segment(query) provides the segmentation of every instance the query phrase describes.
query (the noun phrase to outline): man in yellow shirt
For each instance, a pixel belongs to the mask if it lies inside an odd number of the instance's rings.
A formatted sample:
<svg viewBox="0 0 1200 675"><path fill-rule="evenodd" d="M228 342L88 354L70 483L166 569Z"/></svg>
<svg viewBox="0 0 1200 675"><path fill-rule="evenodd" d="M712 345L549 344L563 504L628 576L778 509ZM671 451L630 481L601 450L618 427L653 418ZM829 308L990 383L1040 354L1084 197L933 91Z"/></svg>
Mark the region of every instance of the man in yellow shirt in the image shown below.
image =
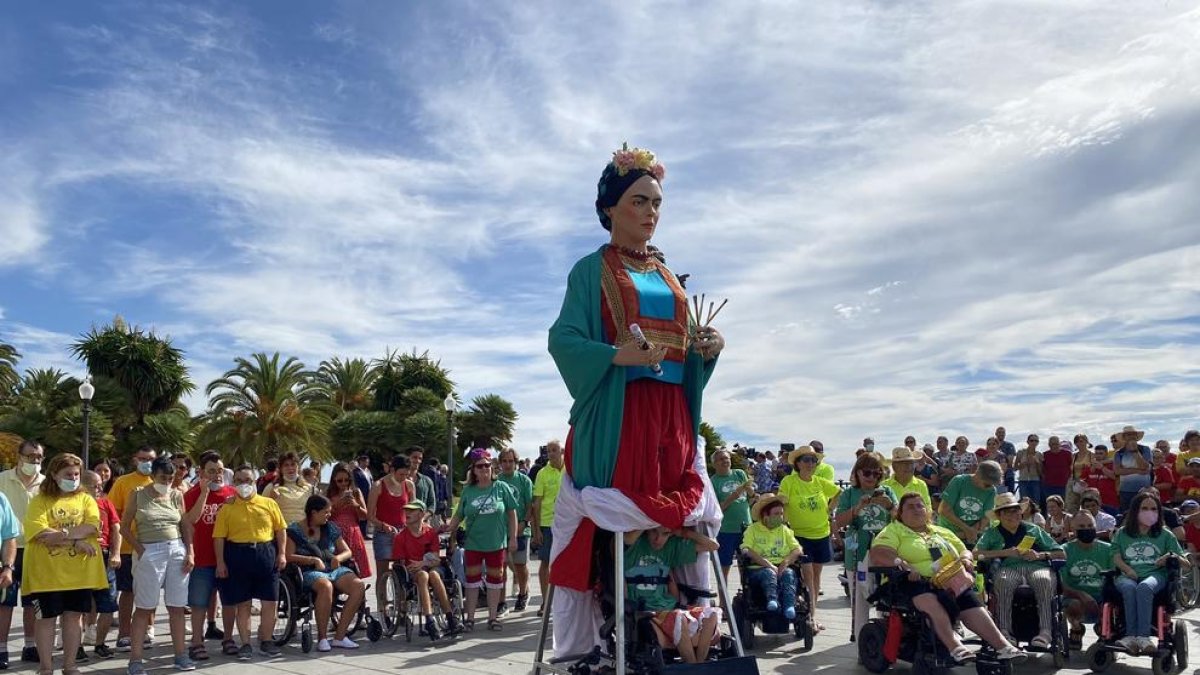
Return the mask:
<svg viewBox="0 0 1200 675"><path fill-rule="evenodd" d="M118 566L116 568L116 580L119 593L118 602L118 637L116 646L117 652L129 652L131 648L130 638L132 617L134 606L133 579L133 550L128 540L124 540L121 546ZM134 470L115 479L109 493L109 500L122 517L133 491L152 483L151 466L157 455L156 449L144 445L136 451L132 458ZM148 624L146 642L148 646L154 639L154 618L152 614Z"/></svg>
<svg viewBox="0 0 1200 675"><path fill-rule="evenodd" d="M254 656L250 642L251 600L258 599L261 603L259 637L261 653L269 657L278 657L281 651L272 638L276 617L278 597L278 576L285 566L286 524L276 501L258 495L254 483L254 470L248 465L242 465L235 472L233 481L236 497L218 511L213 532L213 541L217 567L216 574L222 606L236 611L236 624L243 643L236 653L239 660L248 661ZM229 654L233 637L227 634L222 651Z"/></svg>
<svg viewBox="0 0 1200 675"><path fill-rule="evenodd" d="M26 440L18 447L17 467L0 473L0 492L7 498L17 522L22 522L27 514L29 503L38 492L44 477L41 472L41 463L44 458L44 449L39 443ZM0 636L7 640L11 626L12 614L20 594L23 566L25 540L23 531L15 539L15 557L4 557L3 562L10 563L0 572L0 576L11 575L12 586L3 592L0 604ZM36 624L35 608L22 597L22 619L24 638L22 661L37 663L39 659L34 640L34 628ZM3 668L8 668L8 658L6 648L0 657Z"/></svg>
<svg viewBox="0 0 1200 675"><path fill-rule="evenodd" d="M891 462L892 476L882 482L882 487L890 487L898 498L909 492L919 493L926 505L926 509L932 511L932 504L927 484L915 476L914 467L919 458L918 454L922 451L913 450L906 446L893 448Z"/></svg>
<svg viewBox="0 0 1200 675"><path fill-rule="evenodd" d="M788 461L794 470L781 481L778 493L787 499L786 510L789 523L799 542L812 563L812 572L809 582L813 604L813 625L816 632L825 628L815 620L816 600L819 596L821 569L823 565L832 561L830 511L835 499L840 493L840 489L830 481L814 474L820 459L818 453L810 446L802 446L788 454Z"/></svg>
<svg viewBox="0 0 1200 675"><path fill-rule="evenodd" d="M1185 434L1179 445L1179 451L1175 462L1176 471L1180 477L1188 475L1187 470L1187 461L1194 458L1200 458L1200 431L1192 430L1188 430Z"/></svg>
<svg viewBox="0 0 1200 675"><path fill-rule="evenodd" d="M563 450L558 440L552 440L546 445L548 463L539 470L534 483L531 507L532 515L532 545L538 550L539 564L539 579L542 596L542 606L537 613L538 618L543 616L550 574L550 560L553 541L552 528L554 517L556 500L561 486L564 464Z"/></svg>

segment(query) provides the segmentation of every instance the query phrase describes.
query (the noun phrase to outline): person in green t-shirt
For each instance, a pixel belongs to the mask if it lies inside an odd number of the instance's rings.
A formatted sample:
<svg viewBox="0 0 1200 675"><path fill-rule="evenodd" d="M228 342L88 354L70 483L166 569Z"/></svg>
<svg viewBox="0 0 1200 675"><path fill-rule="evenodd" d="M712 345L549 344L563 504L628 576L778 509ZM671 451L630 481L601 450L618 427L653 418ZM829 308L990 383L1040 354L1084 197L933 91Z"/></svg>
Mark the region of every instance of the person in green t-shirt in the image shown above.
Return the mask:
<svg viewBox="0 0 1200 675"><path fill-rule="evenodd" d="M1064 611L1070 626L1069 639L1071 649L1081 649L1084 632L1083 621L1094 621L1098 617L1103 585L1103 573L1113 568L1113 546L1107 542L1099 540L1094 517L1088 511L1081 511L1071 519L1070 525L1076 537L1065 545L1066 563L1060 573L1063 586Z"/></svg>
<svg viewBox="0 0 1200 675"><path fill-rule="evenodd" d="M517 501L516 512L518 521L517 532L517 548L515 553L509 557L508 564L513 573L517 593L514 608L517 613L525 610L528 600L528 584L529 580L528 563L530 531L529 523L531 519L530 512L533 499L533 483L526 474L517 471L518 458L516 451L510 448L500 452L499 457L500 473L496 479L512 488ZM501 614L505 609L505 600L501 599Z"/></svg>
<svg viewBox="0 0 1200 675"><path fill-rule="evenodd" d="M1126 636L1118 640L1118 644L1134 653L1147 653L1155 648L1150 636L1153 632L1153 598L1158 591L1166 587L1167 577L1165 566L1167 559L1173 555L1178 556L1182 566L1190 567L1190 562L1183 552L1177 538L1163 526L1161 501L1153 494L1139 493L1132 500L1123 525L1118 529L1113 538L1115 566L1123 573L1116 578L1116 586L1123 599L1126 628Z"/></svg>
<svg viewBox="0 0 1200 675"><path fill-rule="evenodd" d="M554 520L555 506L562 482L565 464L562 446L558 440L552 440L546 444L547 462L537 473L534 483L531 507L532 528L532 544L537 551L539 562L539 581L543 605L538 609L537 616L541 618L545 610L544 604L547 593L550 575L553 543L552 528Z"/></svg>
<svg viewBox="0 0 1200 675"><path fill-rule="evenodd" d="M786 498L768 493L760 497L753 507L754 522L745 530L741 543L741 550L750 560L746 582L750 586L758 589L766 600L766 611L776 612L781 609L788 620L794 619L796 615L795 603L797 584L797 574L791 566L803 553L799 542L785 523Z"/></svg>
<svg viewBox="0 0 1200 675"><path fill-rule="evenodd" d="M731 454L727 450L721 449L713 453L711 459L715 470L710 479L723 513L722 523L716 539L720 545L718 556L723 574L727 580L729 570L742 539L742 532L751 522L749 499L754 495L753 481L741 469L733 470Z"/></svg>
<svg viewBox="0 0 1200 675"><path fill-rule="evenodd" d="M654 612L653 622L662 647L677 649L685 663L697 663L707 660L710 645L716 636L721 616L721 610L715 607L681 610L676 608L683 600L677 592L671 573L674 568L696 562L698 554L716 551L720 545L715 541L689 529L673 531L664 527L624 533L624 570L627 600L634 611Z"/></svg>
<svg viewBox="0 0 1200 675"><path fill-rule="evenodd" d="M831 482L836 483L834 467L825 460L824 447L822 442L818 440L812 440L809 444L818 454L820 460L814 472L815 476L826 479Z"/></svg>
<svg viewBox="0 0 1200 675"><path fill-rule="evenodd" d="M973 546L980 534L990 526L988 515L993 506L996 495L994 487L1002 481L1003 473L998 463L989 460L979 463L973 474L955 476L944 488L939 509L939 525L951 530L969 546Z"/></svg>
<svg viewBox="0 0 1200 675"><path fill-rule="evenodd" d="M1060 547L1047 532L1037 526L1022 521L1021 503L1010 493L1006 492L995 497L994 513L999 522L995 527L987 529L980 537L975 549L976 559L999 561L994 582L996 619L999 627L1007 636L1012 634L1012 600L1016 589L1023 584L1031 586L1035 592L1039 613L1039 633L1030 642L1031 646L1047 650L1050 646L1052 622L1052 603L1056 593L1055 577L1047 562L1051 559L1061 559L1065 556Z"/></svg>
<svg viewBox="0 0 1200 675"><path fill-rule="evenodd" d="M506 551L509 556L515 554L517 546L517 499L511 488L505 483L493 480L492 455L487 449L477 448L467 456L471 468L467 483L463 488L456 511L448 526L450 532L456 532L460 524L464 524L466 535L464 546L464 561L467 591L465 600L468 630L472 627L478 599L477 589L484 587L483 571L485 564L488 610L488 629L501 630L498 612L504 581ZM451 536L448 549L451 553L456 546L455 537Z"/></svg>
<svg viewBox="0 0 1200 675"><path fill-rule="evenodd" d="M891 488L881 485L883 466L880 456L873 452L866 452L859 456L851 472L850 487L840 494L836 509L835 528L846 528L844 560L852 607L852 634L856 636L869 619L870 605L867 599L871 593L872 579L868 577L866 559L874 538L891 520L891 512L898 500L897 494Z"/></svg>

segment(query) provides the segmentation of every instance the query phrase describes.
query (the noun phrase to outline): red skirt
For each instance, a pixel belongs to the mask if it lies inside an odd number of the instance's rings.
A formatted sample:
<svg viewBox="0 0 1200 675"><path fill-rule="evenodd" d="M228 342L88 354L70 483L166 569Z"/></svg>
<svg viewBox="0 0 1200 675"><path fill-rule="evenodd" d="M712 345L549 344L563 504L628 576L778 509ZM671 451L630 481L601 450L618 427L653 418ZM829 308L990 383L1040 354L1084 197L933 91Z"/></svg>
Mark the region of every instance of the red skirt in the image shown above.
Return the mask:
<svg viewBox="0 0 1200 675"><path fill-rule="evenodd" d="M626 389L619 448L610 486L620 490L648 517L663 526L675 529L682 527L685 518L697 507L703 495L703 481L694 468L697 450L691 415L681 386L648 379L638 379L628 384ZM551 583L585 591L590 586L592 538L596 527L590 519L584 519L566 548L555 560L551 570ZM572 467L573 429L566 440L566 467Z"/></svg>

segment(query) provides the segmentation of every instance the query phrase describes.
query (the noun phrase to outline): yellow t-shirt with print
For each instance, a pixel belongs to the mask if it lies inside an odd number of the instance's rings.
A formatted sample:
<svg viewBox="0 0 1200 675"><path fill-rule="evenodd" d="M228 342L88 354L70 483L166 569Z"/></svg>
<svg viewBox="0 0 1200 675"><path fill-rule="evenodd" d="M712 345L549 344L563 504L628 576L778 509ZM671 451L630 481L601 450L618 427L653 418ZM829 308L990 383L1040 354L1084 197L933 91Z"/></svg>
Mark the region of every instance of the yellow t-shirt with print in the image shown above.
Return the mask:
<svg viewBox="0 0 1200 675"><path fill-rule="evenodd" d="M108 587L107 577L99 547L97 532L85 539L98 553L90 557L75 550L73 546L48 546L34 539L46 530L58 530L89 524L99 528L99 507L91 495L78 491L72 494L55 497L39 494L30 502L23 524L27 537L23 562L22 594L89 589L103 589Z"/></svg>
<svg viewBox="0 0 1200 675"><path fill-rule="evenodd" d="M840 493L840 489L832 482L814 475L810 481L802 481L795 472L785 477L780 483L779 494L787 496L788 502L785 509L789 525L796 536L808 539L819 539L830 536L829 502Z"/></svg>
<svg viewBox="0 0 1200 675"><path fill-rule="evenodd" d="M952 550L955 556L960 555L967 549L961 540L949 529L935 525L930 525L925 533L916 532L899 521L893 521L877 534L873 540L872 547L888 547L897 551L897 555L925 577L933 577L933 558L931 549L937 548L943 555Z"/></svg>
<svg viewBox="0 0 1200 675"><path fill-rule="evenodd" d="M775 528L768 528L761 522L755 521L744 530L741 549L749 549L773 564L779 564L792 552L800 548L800 544L791 529L785 525L781 525Z"/></svg>

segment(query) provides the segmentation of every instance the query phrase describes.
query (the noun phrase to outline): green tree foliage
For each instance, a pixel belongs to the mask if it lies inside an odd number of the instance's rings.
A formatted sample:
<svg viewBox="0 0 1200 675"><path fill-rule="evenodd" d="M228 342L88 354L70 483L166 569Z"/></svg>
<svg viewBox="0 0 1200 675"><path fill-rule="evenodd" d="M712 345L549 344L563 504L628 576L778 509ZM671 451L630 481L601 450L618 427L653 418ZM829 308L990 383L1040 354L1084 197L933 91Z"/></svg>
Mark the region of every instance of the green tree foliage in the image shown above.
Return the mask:
<svg viewBox="0 0 1200 675"><path fill-rule="evenodd" d="M333 457L341 461L348 461L362 454L366 454L382 459L398 452L406 446L405 439L404 418L394 412L384 411L352 411L342 415L331 423L329 439Z"/></svg>
<svg viewBox="0 0 1200 675"><path fill-rule="evenodd" d="M11 345L4 343L0 343L0 404L12 396L21 379L16 369L17 364L21 357L20 353Z"/></svg>
<svg viewBox="0 0 1200 675"><path fill-rule="evenodd" d="M7 432L25 439L37 440L45 446L48 455L64 452L81 453L83 438L82 407L77 392L80 381L57 369L33 369L26 372L0 414L0 432ZM89 430L90 446L95 456L102 456L111 450L113 443L111 420L101 411L93 411Z"/></svg>
<svg viewBox="0 0 1200 675"><path fill-rule="evenodd" d="M206 392L210 399L209 415L203 427L200 440L203 447L216 449L233 463L248 462L262 467L267 456L292 451L326 461L331 459L328 444L329 431L335 409L311 373L305 371L303 363L291 356L281 363L279 354L255 353L249 359L235 358L236 366L208 385Z"/></svg>
<svg viewBox="0 0 1200 675"><path fill-rule="evenodd" d="M378 374L376 369L370 366L366 360L361 358L353 358L343 359L335 357L321 362L316 375L316 381L320 384L329 400L342 413L353 411L370 409L374 402L373 387Z"/></svg>
<svg viewBox="0 0 1200 675"><path fill-rule="evenodd" d="M498 395L486 394L475 398L467 409L457 414L455 420L459 433L459 449L467 449L471 447L490 447L498 449L505 448L512 439L514 427L518 416L512 404Z"/></svg>
<svg viewBox="0 0 1200 675"><path fill-rule="evenodd" d="M433 393L439 402L453 391L454 383L450 380L448 371L440 366L440 361L433 361L427 351L419 354L414 347L412 354L402 354L395 351L389 351L384 358L373 361L376 378L373 384L374 406L375 410L394 411L401 406L403 393L419 387L426 389Z"/></svg>

